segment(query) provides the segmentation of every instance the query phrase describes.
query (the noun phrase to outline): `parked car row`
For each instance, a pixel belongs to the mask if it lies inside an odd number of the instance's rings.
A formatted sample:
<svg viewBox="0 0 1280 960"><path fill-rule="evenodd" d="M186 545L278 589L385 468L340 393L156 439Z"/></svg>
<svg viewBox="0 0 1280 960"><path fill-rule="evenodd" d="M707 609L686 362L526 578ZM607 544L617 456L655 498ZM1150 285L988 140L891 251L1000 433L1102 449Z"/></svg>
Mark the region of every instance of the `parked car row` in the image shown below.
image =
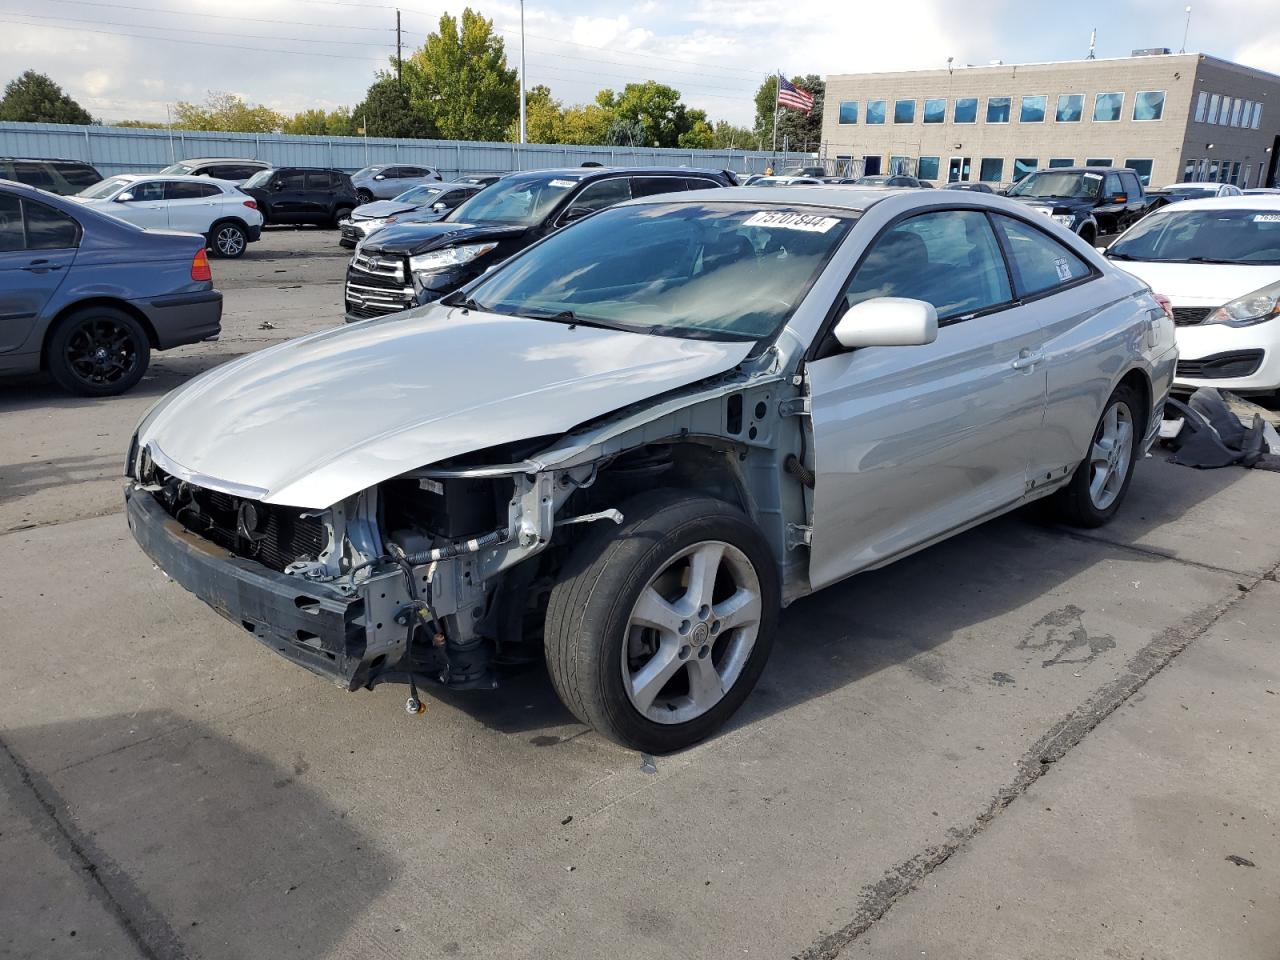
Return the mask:
<svg viewBox="0 0 1280 960"><path fill-rule="evenodd" d="M127 519L137 543L169 576L272 650L352 691L389 681L409 682L408 712L422 712L418 682L489 692L500 686L503 665L544 657L554 690L577 717L618 742L653 753L679 749L713 734L745 700L766 665L782 605L1031 501L1052 497L1066 521L1098 527L1120 510L1134 465L1155 437L1177 359L1173 317L1146 285L1059 224L1018 201L988 194L833 186L743 190L717 170L576 168L511 174L462 203L442 223L386 226L361 242L348 278L348 310L371 318L254 353L172 391L143 418L128 451Z"/></svg>

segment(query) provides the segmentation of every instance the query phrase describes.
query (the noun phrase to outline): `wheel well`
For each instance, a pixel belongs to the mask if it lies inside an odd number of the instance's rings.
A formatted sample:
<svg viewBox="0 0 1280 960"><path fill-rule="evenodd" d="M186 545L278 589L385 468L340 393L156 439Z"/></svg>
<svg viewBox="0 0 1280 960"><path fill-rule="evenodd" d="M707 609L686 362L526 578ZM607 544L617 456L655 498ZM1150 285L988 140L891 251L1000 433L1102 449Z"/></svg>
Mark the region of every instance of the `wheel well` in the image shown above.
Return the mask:
<svg viewBox="0 0 1280 960"><path fill-rule="evenodd" d="M159 349L158 337L150 321L142 311L126 301L108 297L95 297L73 303L62 309L45 330L41 347L40 361L42 370L47 367L47 350L54 331L65 318L90 307L105 306L117 309L132 316L142 327L146 334L151 348Z"/></svg>
<svg viewBox="0 0 1280 960"><path fill-rule="evenodd" d="M235 216L227 216L214 221L209 229L209 233L212 234L215 228L224 223L233 223L247 233L249 228L246 222L240 218Z"/></svg>
<svg viewBox="0 0 1280 960"><path fill-rule="evenodd" d="M740 475L735 466L736 458L730 449L707 443L686 439L667 442L656 442L628 450L600 470L595 497L619 501L657 487L673 488L702 493L730 503L747 512L748 504Z"/></svg>
<svg viewBox="0 0 1280 960"><path fill-rule="evenodd" d="M1127 386L1139 394L1141 401L1141 409L1138 413L1141 417L1141 428L1139 438L1139 442L1145 437L1152 411L1152 391L1150 382L1146 374L1138 369L1132 369L1120 380L1120 385Z"/></svg>
<svg viewBox="0 0 1280 960"><path fill-rule="evenodd" d="M1081 227L1079 234L1080 238L1092 241L1097 239L1097 231L1093 224L1087 223Z"/></svg>

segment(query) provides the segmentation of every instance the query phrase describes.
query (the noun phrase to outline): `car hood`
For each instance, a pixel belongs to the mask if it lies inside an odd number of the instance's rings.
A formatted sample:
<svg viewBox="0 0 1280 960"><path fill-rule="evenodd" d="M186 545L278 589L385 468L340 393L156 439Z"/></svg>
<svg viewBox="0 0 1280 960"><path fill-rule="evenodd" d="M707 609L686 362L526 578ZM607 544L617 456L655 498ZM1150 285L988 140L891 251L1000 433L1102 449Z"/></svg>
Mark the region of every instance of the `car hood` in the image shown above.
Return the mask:
<svg viewBox="0 0 1280 960"><path fill-rule="evenodd" d="M356 207L352 214L352 219L368 219L388 217L400 213L418 209L418 204L393 200L379 200Z"/></svg>
<svg viewBox="0 0 1280 960"><path fill-rule="evenodd" d="M1092 209L1095 201L1079 198L1039 197L1024 197L1014 196L1007 198L1047 214L1058 213L1073 213Z"/></svg>
<svg viewBox="0 0 1280 960"><path fill-rule="evenodd" d="M1112 264L1146 282L1154 292L1164 295L1176 306L1218 306L1272 283L1280 282L1280 265L1207 264L1178 262L1150 262L1111 260Z"/></svg>
<svg viewBox="0 0 1280 960"><path fill-rule="evenodd" d="M506 239L521 236L527 231L529 227L494 224L473 224L452 222L394 224L383 228L362 247L367 252L416 255L432 250L467 243Z"/></svg>
<svg viewBox="0 0 1280 960"><path fill-rule="evenodd" d="M168 395L142 423L138 437L162 466L192 483L273 503L320 509L402 472L494 445L565 432L582 422L734 368L750 351L751 343L700 341L609 330L433 306L299 338L213 369Z"/></svg>

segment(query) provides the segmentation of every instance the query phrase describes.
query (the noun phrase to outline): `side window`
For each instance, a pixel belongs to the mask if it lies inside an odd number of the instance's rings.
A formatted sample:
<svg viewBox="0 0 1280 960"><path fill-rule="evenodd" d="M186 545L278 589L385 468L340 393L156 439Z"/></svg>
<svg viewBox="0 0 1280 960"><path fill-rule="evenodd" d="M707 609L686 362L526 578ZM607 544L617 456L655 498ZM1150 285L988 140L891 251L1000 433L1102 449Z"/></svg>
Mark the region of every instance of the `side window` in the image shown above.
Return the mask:
<svg viewBox="0 0 1280 960"><path fill-rule="evenodd" d="M1081 258L1057 241L1034 227L1010 217L994 215L1004 241L1019 298L1031 296L1089 277L1092 271Z"/></svg>
<svg viewBox="0 0 1280 960"><path fill-rule="evenodd" d="M165 184L165 200L188 200L201 199L222 194L218 187L210 183L200 183L177 181L170 181Z"/></svg>
<svg viewBox="0 0 1280 960"><path fill-rule="evenodd" d="M849 306L877 297L905 297L933 303L940 320L956 319L1012 301L1006 267L995 236L984 212L973 210L947 210L921 214L896 224L876 238L845 292Z"/></svg>
<svg viewBox="0 0 1280 960"><path fill-rule="evenodd" d="M223 168L227 171L222 177L226 179L236 181L246 180L259 172L261 168L246 165Z"/></svg>
<svg viewBox="0 0 1280 960"><path fill-rule="evenodd" d="M1126 171L1119 174L1124 188L1124 192L1128 194L1130 200L1137 199L1142 193L1142 189L1136 174Z"/></svg>
<svg viewBox="0 0 1280 960"><path fill-rule="evenodd" d="M25 244L21 208L21 203L18 197L10 194L0 193L0 253L20 251L24 249Z"/></svg>
<svg viewBox="0 0 1280 960"><path fill-rule="evenodd" d="M631 198L630 181L623 176L594 182L586 186L572 201L570 209L593 212L616 204Z"/></svg>
<svg viewBox="0 0 1280 960"><path fill-rule="evenodd" d="M79 224L69 216L47 205L26 199L24 203L26 221L27 249L62 249L73 248L78 245L79 233Z"/></svg>
<svg viewBox="0 0 1280 960"><path fill-rule="evenodd" d="M276 180L282 184L284 190L301 190L305 188L305 177L303 171L289 171L278 174Z"/></svg>
<svg viewBox="0 0 1280 960"><path fill-rule="evenodd" d="M685 178L686 190L692 190L713 189L723 187L723 184L707 178L698 177Z"/></svg>
<svg viewBox="0 0 1280 960"><path fill-rule="evenodd" d="M218 165L205 168L199 172L199 175L203 175L218 179L237 179L237 167L226 165Z"/></svg>
<svg viewBox="0 0 1280 960"><path fill-rule="evenodd" d="M305 175L305 188L309 191L327 191L331 189L331 183L329 173L322 171L320 172L307 172Z"/></svg>
<svg viewBox="0 0 1280 960"><path fill-rule="evenodd" d="M1104 187L1104 196L1108 199L1117 194L1125 192L1120 181L1118 175L1109 173L1106 176Z"/></svg>
<svg viewBox="0 0 1280 960"><path fill-rule="evenodd" d="M636 198L650 196L666 193L683 192L687 189L684 178L676 177L633 177L631 181L631 197Z"/></svg>
<svg viewBox="0 0 1280 960"><path fill-rule="evenodd" d="M82 164L65 163L67 164L54 164L55 168L67 183L79 190L99 182L102 178L92 167Z"/></svg>
<svg viewBox="0 0 1280 960"><path fill-rule="evenodd" d="M165 185L163 181L138 182L131 186L126 192L131 193L135 202L153 202L165 200Z"/></svg>
<svg viewBox="0 0 1280 960"><path fill-rule="evenodd" d="M33 162L13 162L14 180L38 188L52 191L55 187L55 180L45 164Z"/></svg>

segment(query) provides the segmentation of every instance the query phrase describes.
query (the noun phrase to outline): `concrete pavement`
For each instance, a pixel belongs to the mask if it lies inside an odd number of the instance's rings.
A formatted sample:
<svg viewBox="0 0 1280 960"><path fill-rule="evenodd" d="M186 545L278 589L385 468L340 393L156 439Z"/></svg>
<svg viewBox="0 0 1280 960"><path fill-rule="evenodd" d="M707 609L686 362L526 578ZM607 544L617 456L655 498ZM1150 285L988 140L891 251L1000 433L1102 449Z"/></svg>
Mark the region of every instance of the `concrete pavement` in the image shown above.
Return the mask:
<svg viewBox="0 0 1280 960"><path fill-rule="evenodd" d="M1275 709L1275 621L1280 477L1236 471L1197 472L1150 460L1139 466L1130 500L1115 524L1084 536L1048 525L1033 511L1002 519L892 566L815 595L786 611L772 661L746 707L722 736L646 769L639 758L587 732L557 703L541 667L506 677L498 695L428 693L426 717L405 716L402 687L349 695L283 661L164 578L132 543L119 510L119 462L146 395L91 402L69 400L44 387L0 387L0 611L0 957L582 957L1003 956L1102 956L1140 941L1091 932L1093 889L1118 905L1146 897L1149 923L1178 917L1221 957L1265 957L1264 905L1276 889L1274 762ZM196 368L336 320L342 258L289 258L289 247L332 244L333 234L274 232L240 264L215 264L228 295L228 337L158 362L151 396ZM1203 703L1204 671L1219 672L1251 724L1229 771L1212 766L1207 725L1240 724ZM1216 893L1219 846L1260 866L1227 866L1256 902L1249 929L1217 922L1239 901ZM1249 656L1184 670L1178 693L1153 693L1188 656L1226 636ZM1186 876L1161 877L1177 837L1210 850ZM1198 836L1226 804L1248 820ZM1200 777L1202 770L1225 785L1195 790L1159 777ZM1070 907L1081 919L1072 940L1053 939ZM1159 732L1159 744L1120 728L1122 721ZM1202 913L1177 908L1193 896L1206 900Z"/></svg>

